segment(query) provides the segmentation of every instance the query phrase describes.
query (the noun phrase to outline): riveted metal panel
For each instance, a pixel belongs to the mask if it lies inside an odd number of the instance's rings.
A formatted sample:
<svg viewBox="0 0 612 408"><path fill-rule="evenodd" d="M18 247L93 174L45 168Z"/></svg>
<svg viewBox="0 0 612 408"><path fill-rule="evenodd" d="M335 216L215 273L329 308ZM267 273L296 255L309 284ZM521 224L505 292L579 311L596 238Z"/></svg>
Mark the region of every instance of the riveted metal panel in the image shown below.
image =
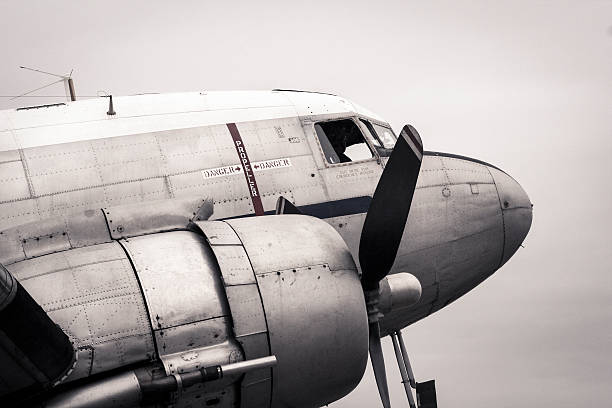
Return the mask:
<svg viewBox="0 0 612 408"><path fill-rule="evenodd" d="M74 369L66 381L71 381L88 375L113 369L124 365L152 359L155 354L151 330L142 296L133 270L124 252L118 244L114 242L65 251L15 263L7 267L17 278L31 295L70 338L78 352L78 359Z"/></svg>
<svg viewBox="0 0 612 408"><path fill-rule="evenodd" d="M133 180L115 184L111 184L104 187L105 198L106 205L104 206L127 204L172 198L172 194L164 177L154 177L149 179L139 180Z"/></svg>
<svg viewBox="0 0 612 408"><path fill-rule="evenodd" d="M41 215L35 200L31 199L23 199L25 200L11 201L6 201L0 202L0 230L6 229L15 226L40 219Z"/></svg>
<svg viewBox="0 0 612 408"><path fill-rule="evenodd" d="M222 276L225 286L252 284L256 283L254 274L250 262L246 253L241 245L214 245L212 247L222 272Z"/></svg>
<svg viewBox="0 0 612 408"><path fill-rule="evenodd" d="M290 157L306 155L310 155L310 150L306 142L299 118L295 117L274 119L270 120L260 120L248 122L240 122L238 126L241 136L248 149L250 159L254 162L284 157Z"/></svg>
<svg viewBox="0 0 612 408"><path fill-rule="evenodd" d="M234 333L237 338L257 333L265 333L267 329L266 325L265 314L261 306L261 300L258 289L257 284L249 284L247 285L228 286L225 288L227 295L228 301L232 309L232 316L234 323Z"/></svg>
<svg viewBox="0 0 612 408"><path fill-rule="evenodd" d="M344 250L347 246L329 224L322 222L313 222L316 218L300 215L287 215L275 216L259 217L257 222L246 219L236 219L225 221L232 226L242 241L250 259L256 275L297 267L327 263L332 270L344 270L354 268L355 264L348 250L330 251L330 248L337 248L339 244Z"/></svg>
<svg viewBox="0 0 612 408"><path fill-rule="evenodd" d="M73 142L60 145L55 145L29 148L23 150L23 159L26 164L34 191L37 196L49 194L60 190L67 191L81 189L102 184L96 166L96 156L88 143Z"/></svg>
<svg viewBox="0 0 612 408"><path fill-rule="evenodd" d="M212 213L212 200L190 197L188 198L151 201L144 204L126 204L94 210L87 210L81 213L50 218L16 227L0 232L0 259L6 264L19 260L84 246L108 242L112 239L146 234L177 229L186 229L192 219L207 219Z"/></svg>
<svg viewBox="0 0 612 408"><path fill-rule="evenodd" d="M78 214L49 218L0 231L0 261L5 265L24 259L84 246L99 244L123 237L140 235L176 229L186 229L191 219L207 219L212 213L212 200L191 197L182 199L154 201L143 204L132 204L109 207L102 210L87 210Z"/></svg>
<svg viewBox="0 0 612 408"><path fill-rule="evenodd" d="M475 183L484 184L493 184L493 179L486 165L456 158L440 156L439 158L448 177L451 184Z"/></svg>
<svg viewBox="0 0 612 408"><path fill-rule="evenodd" d="M353 263L352 269L332 271L325 265L316 265L279 271L275 273L257 275L270 333L271 354L277 357L279 364L274 369L273 396L272 406L322 406L347 394L359 383L365 369L368 352L368 342L367 315L360 282ZM329 249L330 254L338 250L337 245ZM336 235L338 244L341 237Z"/></svg>
<svg viewBox="0 0 612 408"><path fill-rule="evenodd" d="M19 160L0 163L0 202L27 198L31 197L30 189L29 189L22 161L20 160Z"/></svg>
<svg viewBox="0 0 612 408"><path fill-rule="evenodd" d="M91 210L71 217L55 217L11 228L0 233L0 258L5 265L20 260L66 250L77 247L102 243L111 241L101 210Z"/></svg>
<svg viewBox="0 0 612 408"><path fill-rule="evenodd" d="M188 198L148 201L144 203L129 204L113 207L108 207L103 209L111 235L113 239L148 234L165 230L180 229L185 229L191 220L198 219L207 219L213 213L212 200L195 197Z"/></svg>
<svg viewBox="0 0 612 408"><path fill-rule="evenodd" d="M172 232L136 237L120 241L129 254L139 278L149 310L151 324L155 330L191 323L217 317L229 316L229 309L224 301L223 288L219 278L219 271L212 252L202 237L194 233L185 231Z"/></svg>
<svg viewBox="0 0 612 408"><path fill-rule="evenodd" d="M270 351L266 320L261 298L250 261L240 240L233 229L225 222L215 221L195 222L195 224L206 236L216 257L223 279L226 294L232 315L234 337L241 344L245 359L252 359L270 355ZM252 371L245 374L240 385L241 393L241 407L270 407L272 383L272 373L270 369Z"/></svg>
<svg viewBox="0 0 612 408"><path fill-rule="evenodd" d="M197 172L203 182L200 172L203 168L212 168L224 166L237 162L237 157L231 139L227 137L227 128L224 124L157 132L155 133L161 153L166 158L168 174L181 174L193 172Z"/></svg>
<svg viewBox="0 0 612 408"><path fill-rule="evenodd" d="M166 355L183 352L192 349L209 347L225 341L229 338L231 331L231 320L229 316L224 316L163 329L153 331L160 355Z"/></svg>
<svg viewBox="0 0 612 408"><path fill-rule="evenodd" d="M447 174L444 169L443 163L440 157L436 156L429 156L425 155L423 158L417 182L416 189L432 186L443 186L451 183Z"/></svg>
<svg viewBox="0 0 612 408"><path fill-rule="evenodd" d="M209 222L195 222L195 223L205 236L210 245L214 246L221 245L242 245L242 243L234 231L226 222L220 221L213 221Z"/></svg>
<svg viewBox="0 0 612 408"><path fill-rule="evenodd" d="M361 287L355 265L346 244L330 225L314 218L299 214L227 220L240 238L253 266L264 308L271 354L277 355L280 364L273 369L272 406L319 406L343 396L355 387L364 372L367 355L367 316ZM266 383L266 373L259 373L264 378L250 378L248 383L255 391L259 380ZM225 288L230 299L230 290L241 286Z"/></svg>
<svg viewBox="0 0 612 408"><path fill-rule="evenodd" d="M105 138L90 141L91 147L96 159L96 167L102 184L114 184L134 180L162 176L164 172L164 164L154 133L134 134L129 137Z"/></svg>
<svg viewBox="0 0 612 408"><path fill-rule="evenodd" d="M30 258L46 254L70 249L71 247L67 236L58 230L57 232L35 237L25 238L22 240L23 248L26 258Z"/></svg>
<svg viewBox="0 0 612 408"><path fill-rule="evenodd" d="M107 205L107 197L105 188L97 184L88 187L74 190L65 190L58 186L57 191L44 195L40 195L36 198L32 200L35 204L38 210L38 220L48 217L62 216L76 213L90 209L99 209ZM73 175L76 179L79 175Z"/></svg>
<svg viewBox="0 0 612 408"><path fill-rule="evenodd" d="M84 210L82 213L71 216L64 216L65 224L65 229L66 235L70 241L72 247L77 248L106 242L110 242L111 238L109 234L105 219L100 209Z"/></svg>

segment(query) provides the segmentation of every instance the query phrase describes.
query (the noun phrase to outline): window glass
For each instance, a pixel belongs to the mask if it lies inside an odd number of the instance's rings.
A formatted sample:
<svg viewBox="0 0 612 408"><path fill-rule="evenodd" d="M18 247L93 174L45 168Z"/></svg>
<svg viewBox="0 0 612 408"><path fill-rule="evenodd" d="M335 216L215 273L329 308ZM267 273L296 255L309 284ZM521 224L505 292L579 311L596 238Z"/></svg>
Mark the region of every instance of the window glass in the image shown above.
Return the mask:
<svg viewBox="0 0 612 408"><path fill-rule="evenodd" d="M396 137L391 129L377 124L372 124L376 134L383 144L385 148L389 149L393 148L396 142Z"/></svg>
<svg viewBox="0 0 612 408"><path fill-rule="evenodd" d="M362 119L359 120L365 125L367 130L366 132L366 136L372 143L376 148L381 148L382 144L376 135L371 123L366 120Z"/></svg>
<svg viewBox="0 0 612 408"><path fill-rule="evenodd" d="M327 161L332 164L348 162L368 159L374 156L368 145L365 141L364 137L356 123L349 119L315 123L315 129Z"/></svg>

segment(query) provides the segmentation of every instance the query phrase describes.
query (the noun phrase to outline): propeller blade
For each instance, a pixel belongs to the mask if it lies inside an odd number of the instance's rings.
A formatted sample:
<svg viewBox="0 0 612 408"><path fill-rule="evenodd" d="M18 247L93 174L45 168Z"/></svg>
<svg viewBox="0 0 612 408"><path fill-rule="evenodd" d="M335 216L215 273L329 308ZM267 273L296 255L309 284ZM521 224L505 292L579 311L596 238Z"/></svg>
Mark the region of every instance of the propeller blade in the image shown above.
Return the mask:
<svg viewBox="0 0 612 408"><path fill-rule="evenodd" d="M382 174L373 196L362 230L359 249L359 258L362 271L362 283L365 289L371 289L377 286L379 281L386 276L392 266L399 247L410 208L423 156L423 147L421 139L415 128L409 125L405 125Z"/></svg>
<svg viewBox="0 0 612 408"><path fill-rule="evenodd" d="M380 330L378 322L369 323L369 347L370 357L380 397L384 408L390 408L390 403L389 394L386 376L386 372L380 337Z"/></svg>
<svg viewBox="0 0 612 408"><path fill-rule="evenodd" d="M301 215L302 213L293 203L282 196L280 196L277 201L276 208L276 213L277 215L282 214L297 214Z"/></svg>

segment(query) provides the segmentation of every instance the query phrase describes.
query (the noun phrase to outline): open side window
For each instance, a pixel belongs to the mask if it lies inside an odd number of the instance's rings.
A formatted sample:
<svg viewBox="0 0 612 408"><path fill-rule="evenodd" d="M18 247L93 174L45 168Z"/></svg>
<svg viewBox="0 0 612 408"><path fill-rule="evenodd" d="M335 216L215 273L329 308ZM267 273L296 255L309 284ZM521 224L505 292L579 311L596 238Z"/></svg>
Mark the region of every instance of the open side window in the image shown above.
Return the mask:
<svg viewBox="0 0 612 408"><path fill-rule="evenodd" d="M370 159L375 156L366 141L358 125L350 119L343 119L316 123L314 127L324 154L328 163L333 164L350 162Z"/></svg>

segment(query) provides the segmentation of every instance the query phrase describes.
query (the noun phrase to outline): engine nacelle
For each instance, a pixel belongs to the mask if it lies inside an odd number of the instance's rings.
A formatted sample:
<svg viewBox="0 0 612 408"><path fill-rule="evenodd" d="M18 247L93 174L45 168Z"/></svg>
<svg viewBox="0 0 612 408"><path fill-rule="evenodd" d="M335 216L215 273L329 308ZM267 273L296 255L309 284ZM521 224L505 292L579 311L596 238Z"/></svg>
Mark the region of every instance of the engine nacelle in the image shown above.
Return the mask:
<svg viewBox="0 0 612 408"><path fill-rule="evenodd" d="M42 398L43 405L57 407L91 407L95 398L106 406L113 406L110 402L140 404L151 402L149 381L172 383L179 392L153 395L157 401L186 405L203 403L220 407L307 407L322 406L349 393L363 377L368 355L368 332L366 308L356 266L344 241L330 225L316 218L298 215L285 215L217 221L194 221L185 228L173 226L171 231L121 237L106 236L112 223L107 210L105 223L96 220L96 227L86 232L93 236L81 247L37 252L37 257L18 261L6 266L70 338L78 355L74 369L52 396ZM180 376L192 374L203 367L253 360L270 355L276 356L277 365L181 389ZM88 383L86 377L95 373L97 381ZM121 371L127 365L138 368Z"/></svg>

